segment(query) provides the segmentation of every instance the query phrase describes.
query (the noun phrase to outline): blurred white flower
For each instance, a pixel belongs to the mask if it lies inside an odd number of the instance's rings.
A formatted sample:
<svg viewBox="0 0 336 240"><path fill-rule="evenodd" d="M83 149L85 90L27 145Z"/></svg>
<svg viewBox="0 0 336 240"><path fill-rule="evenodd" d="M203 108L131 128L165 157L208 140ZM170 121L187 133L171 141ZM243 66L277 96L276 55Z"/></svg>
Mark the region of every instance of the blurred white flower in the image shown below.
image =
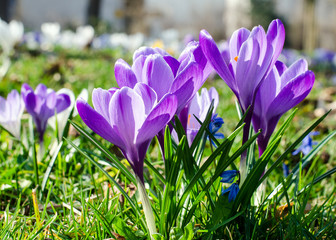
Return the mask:
<svg viewBox="0 0 336 240"><path fill-rule="evenodd" d="M74 46L80 49L82 49L89 45L92 41L94 37L94 28L91 26L89 25L85 25L87 26L81 26L76 29L76 34L74 40Z"/></svg>
<svg viewBox="0 0 336 240"><path fill-rule="evenodd" d="M22 22L14 20L12 20L9 24L9 29L14 47L17 43L18 45L23 39L24 31L24 27Z"/></svg>
<svg viewBox="0 0 336 240"><path fill-rule="evenodd" d="M74 43L75 33L73 31L69 30L64 30L60 35L60 37L58 43L61 46L65 48L72 48L74 47Z"/></svg>
<svg viewBox="0 0 336 240"><path fill-rule="evenodd" d="M137 49L142 45L143 45L145 37L144 36L142 33L137 33L132 35L128 35L125 33L112 33L110 37L110 43L112 48L121 47L126 50L131 51L133 51Z"/></svg>
<svg viewBox="0 0 336 240"><path fill-rule="evenodd" d="M93 40L94 34L94 30L92 26L81 26L76 29L76 33L70 30L66 30L61 33L58 42L59 45L65 48L73 48L82 49L89 45L92 40Z"/></svg>
<svg viewBox="0 0 336 240"><path fill-rule="evenodd" d="M53 23L43 23L41 26L42 36L43 34L42 42L42 46L40 46L44 49L48 49L53 48L55 44L56 44L60 37L60 33L61 27L59 23L55 22Z"/></svg>
<svg viewBox="0 0 336 240"><path fill-rule="evenodd" d="M24 28L22 23L15 20L12 20L9 24L4 21L0 19L0 44L2 48L3 52L3 54L8 55L6 56L10 55L15 45L21 42L22 38L23 38Z"/></svg>

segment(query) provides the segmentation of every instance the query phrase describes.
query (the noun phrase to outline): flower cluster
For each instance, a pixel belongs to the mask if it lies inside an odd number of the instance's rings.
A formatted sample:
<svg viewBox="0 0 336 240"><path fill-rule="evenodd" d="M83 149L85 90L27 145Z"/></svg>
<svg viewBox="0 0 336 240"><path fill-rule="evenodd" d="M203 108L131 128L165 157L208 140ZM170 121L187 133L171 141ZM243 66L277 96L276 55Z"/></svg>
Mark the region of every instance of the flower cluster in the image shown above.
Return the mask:
<svg viewBox="0 0 336 240"><path fill-rule="evenodd" d="M32 117L39 135L40 142L42 142L49 118L68 109L71 104L71 100L68 94L61 93L57 93L51 89L48 89L45 85L41 84L38 85L35 91L26 83L22 85L21 96L16 90L12 90L8 95L6 100L0 96L0 125L15 137L20 140L21 132L21 117L25 108ZM63 122L59 124L62 126Z"/></svg>
<svg viewBox="0 0 336 240"><path fill-rule="evenodd" d="M108 90L95 89L92 96L94 109L83 100L77 100L77 107L80 115L85 123L95 132L107 140L119 147L132 167L135 174L143 181L143 163L146 151L152 138L156 135L164 152L164 128L176 113L188 135L190 145L201 126L195 117L203 121L213 99L215 110L219 101L216 89L202 90L201 95L197 93L208 76L215 70L231 89L237 98L243 113L250 107L249 117L246 118L247 126L251 123L256 133L260 128L262 132L258 137L259 156L265 151L271 136L281 116L290 109L302 101L308 94L313 86L315 77L313 73L307 69L307 61L300 59L289 67L277 60L283 48L285 35L284 27L280 20L273 20L270 25L267 32L260 26L256 27L250 31L244 28L238 30L232 35L223 51L219 50L216 44L208 32L204 30L200 31L199 42L190 41L177 59L160 48L140 47L133 55L133 63L131 67L126 61L119 59L115 64L115 76L120 89L113 88ZM215 112L207 129L217 138L225 137L218 131L224 122ZM238 193L240 179L222 193L229 192L229 200L232 201ZM223 182L232 182L236 176L241 174L237 171L227 171L222 174Z"/></svg>

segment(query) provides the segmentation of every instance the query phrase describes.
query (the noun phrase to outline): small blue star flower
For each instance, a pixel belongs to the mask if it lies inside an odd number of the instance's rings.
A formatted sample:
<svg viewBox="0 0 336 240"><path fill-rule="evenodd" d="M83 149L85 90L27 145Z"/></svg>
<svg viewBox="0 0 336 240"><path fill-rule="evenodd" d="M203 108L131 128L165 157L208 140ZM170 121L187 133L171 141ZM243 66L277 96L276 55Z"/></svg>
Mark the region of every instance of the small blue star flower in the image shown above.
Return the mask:
<svg viewBox="0 0 336 240"><path fill-rule="evenodd" d="M227 171L223 171L225 172L221 173L220 177L222 177L221 182L224 183L232 183L237 175L238 175L239 172L236 170L229 170Z"/></svg>
<svg viewBox="0 0 336 240"><path fill-rule="evenodd" d="M311 136L314 136L319 134L320 133L315 131L310 133L303 139L300 147L291 154L296 155L300 152L304 153L303 154L303 155L307 155L313 148L313 146L317 144L317 142L313 141Z"/></svg>
<svg viewBox="0 0 336 240"><path fill-rule="evenodd" d="M222 139L224 138L224 134L216 132L222 127L223 123L224 125L224 121L221 117L217 117L218 114L214 114L212 117L208 127L210 132L216 139ZM212 139L210 139L212 144L212 145L216 146Z"/></svg>
<svg viewBox="0 0 336 240"><path fill-rule="evenodd" d="M221 194L223 195L227 193L229 194L228 197L228 201L230 202L234 200L235 200L236 197L239 191L239 187L238 183L233 183L229 188L223 189Z"/></svg>

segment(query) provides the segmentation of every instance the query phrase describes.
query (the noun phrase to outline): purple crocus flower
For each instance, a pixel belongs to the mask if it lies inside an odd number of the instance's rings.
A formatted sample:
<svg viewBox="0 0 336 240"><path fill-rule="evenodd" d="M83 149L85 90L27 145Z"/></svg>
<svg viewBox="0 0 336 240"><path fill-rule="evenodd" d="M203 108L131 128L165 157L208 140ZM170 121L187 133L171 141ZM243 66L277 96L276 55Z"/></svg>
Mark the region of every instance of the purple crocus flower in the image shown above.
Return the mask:
<svg viewBox="0 0 336 240"><path fill-rule="evenodd" d="M0 96L0 125L18 139L20 139L21 118L24 110L24 107L22 99L20 95L17 90L12 90L7 96L7 100Z"/></svg>
<svg viewBox="0 0 336 240"><path fill-rule="evenodd" d="M255 132L262 128L262 132L258 138L259 155L261 156L267 146L269 140L281 116L299 103L308 95L312 88L314 83L315 77L313 72L308 70L307 62L303 59L301 59L292 64L288 69L282 62L277 61L274 67L260 87L256 97L252 121Z"/></svg>
<svg viewBox="0 0 336 240"><path fill-rule="evenodd" d="M146 152L153 137L171 120L175 113L177 108L177 97L171 94L166 94L159 99L155 91L147 85L142 83L136 83L132 88L125 86L120 89L115 88L110 90L94 89L92 95L93 109L84 99L77 99L77 109L80 116L86 125L103 138L112 143L120 148L123 154L130 164L135 174L143 183L143 164Z"/></svg>
<svg viewBox="0 0 336 240"><path fill-rule="evenodd" d="M122 59L117 60L115 67L115 76L119 87L127 86L133 88L138 81L146 84L152 88L156 93L159 101L166 93L171 93L177 96L178 102L178 107L177 112L179 113L192 98L203 84L211 69L210 65L207 62L197 42L194 41L189 43L182 53L178 60L175 59L162 49L154 48L142 47L135 52L133 56L133 63L132 67Z"/></svg>
<svg viewBox="0 0 336 240"><path fill-rule="evenodd" d="M39 138L40 142L43 142L43 136L46 129L47 123L49 118L55 115L55 113L59 113L69 107L71 103L69 95L63 94L56 94L54 90L48 89L44 84L39 84L36 88L35 92L28 84L24 83L22 86L21 91L22 97L26 107L27 112L33 117L37 129L39 134Z"/></svg>
<svg viewBox="0 0 336 240"><path fill-rule="evenodd" d="M201 94L197 93L196 94L191 101L188 107L188 114L187 133L188 141L190 145L193 141L201 126L199 122L197 121L196 117L201 121L203 122L206 118L207 113L211 104L212 100L214 101L214 109L213 111L215 112L218 105L219 101L218 93L214 87L213 87L209 89L209 91L205 88L202 89Z"/></svg>
<svg viewBox="0 0 336 240"><path fill-rule="evenodd" d="M186 129L188 120L187 105L202 85L212 70L211 66L207 61L203 54L198 42L192 41L186 47L177 60L161 49L144 47L139 48L133 55L133 64L131 68L123 59L118 59L115 65L115 76L119 87L126 86L132 88L139 82L143 83L151 87L156 93L159 101L167 93L174 94L177 98L178 103L176 113L179 117L184 129ZM164 151L164 128L158 134L158 139L163 153Z"/></svg>
<svg viewBox="0 0 336 240"><path fill-rule="evenodd" d="M229 47L222 54L211 36L205 29L200 32L200 45L206 57L221 78L222 78L235 94L244 113L248 107L253 104L254 98L259 86L272 68L278 57L283 47L285 36L285 32L283 24L278 19L271 22L268 29L267 34L261 26L253 28L252 31L242 28L234 32L229 41Z"/></svg>

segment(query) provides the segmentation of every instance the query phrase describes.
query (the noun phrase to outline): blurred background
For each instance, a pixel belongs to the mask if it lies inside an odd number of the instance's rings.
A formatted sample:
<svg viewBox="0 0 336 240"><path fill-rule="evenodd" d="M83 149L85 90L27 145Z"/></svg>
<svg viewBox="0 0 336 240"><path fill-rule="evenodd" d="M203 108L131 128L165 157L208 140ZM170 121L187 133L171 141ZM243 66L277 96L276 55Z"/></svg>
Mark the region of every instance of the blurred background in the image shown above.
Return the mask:
<svg viewBox="0 0 336 240"><path fill-rule="evenodd" d="M164 31L171 30L182 39L185 35L192 34L196 39L200 30L206 28L216 39L226 39L236 29L242 27L250 28L255 25L262 25L266 27L273 18L280 18L286 26L286 47L309 51L320 48L336 51L336 0L205 0L93 0L0 0L0 17L7 22L13 19L22 21L26 30L34 31L39 30L42 23L49 22L60 22L62 29L72 29L78 26L89 24L95 27L96 33L103 33L124 32L130 34L141 32L150 37L157 37Z"/></svg>

